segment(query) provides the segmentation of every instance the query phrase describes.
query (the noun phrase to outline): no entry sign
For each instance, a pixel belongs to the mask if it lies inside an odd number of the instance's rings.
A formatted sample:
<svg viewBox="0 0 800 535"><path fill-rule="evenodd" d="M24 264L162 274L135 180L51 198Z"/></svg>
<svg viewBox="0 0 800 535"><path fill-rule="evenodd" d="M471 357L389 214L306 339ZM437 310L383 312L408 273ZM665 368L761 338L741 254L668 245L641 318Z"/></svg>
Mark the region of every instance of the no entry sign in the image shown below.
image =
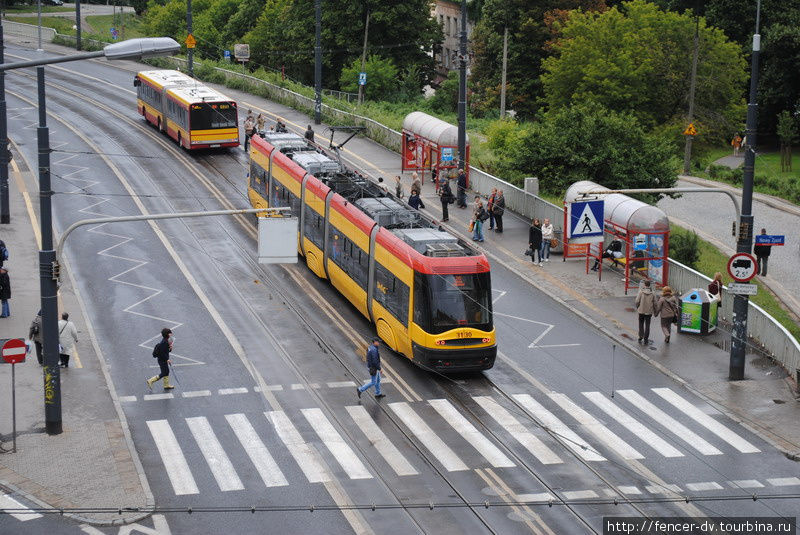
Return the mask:
<svg viewBox="0 0 800 535"><path fill-rule="evenodd" d="M27 350L25 343L23 339L9 339L2 345L2 358L5 363L14 364L24 362Z"/></svg>

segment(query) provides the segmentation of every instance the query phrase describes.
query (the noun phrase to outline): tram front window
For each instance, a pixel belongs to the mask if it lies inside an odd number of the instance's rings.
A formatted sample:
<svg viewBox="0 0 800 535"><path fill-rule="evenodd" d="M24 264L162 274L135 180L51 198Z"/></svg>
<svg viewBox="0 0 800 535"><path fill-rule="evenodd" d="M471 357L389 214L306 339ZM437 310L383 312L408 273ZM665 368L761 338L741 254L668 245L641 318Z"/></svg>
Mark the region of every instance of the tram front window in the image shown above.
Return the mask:
<svg viewBox="0 0 800 535"><path fill-rule="evenodd" d="M490 294L490 273L472 274L416 274L414 292L414 318L416 323L433 335L457 328L470 327L482 330L492 330L492 318Z"/></svg>
<svg viewBox="0 0 800 535"><path fill-rule="evenodd" d="M224 128L233 128L237 127L237 113L235 104L226 102L216 102L212 103L199 103L191 105L191 130L206 130Z"/></svg>

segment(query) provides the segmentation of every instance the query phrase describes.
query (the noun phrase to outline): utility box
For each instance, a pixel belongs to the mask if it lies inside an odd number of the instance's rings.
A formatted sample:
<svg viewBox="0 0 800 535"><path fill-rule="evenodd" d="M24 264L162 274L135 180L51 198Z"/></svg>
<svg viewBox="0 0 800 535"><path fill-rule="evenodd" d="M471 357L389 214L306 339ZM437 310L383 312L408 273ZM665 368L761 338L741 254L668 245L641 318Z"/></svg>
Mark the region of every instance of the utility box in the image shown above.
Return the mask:
<svg viewBox="0 0 800 535"><path fill-rule="evenodd" d="M258 217L258 260L260 264L281 264L298 263L298 217Z"/></svg>
<svg viewBox="0 0 800 535"><path fill-rule="evenodd" d="M684 293L681 297L681 312L678 324L678 330L683 333L689 333L708 334L714 331L717 327L718 315L718 300L713 297L710 293L703 289L695 288Z"/></svg>

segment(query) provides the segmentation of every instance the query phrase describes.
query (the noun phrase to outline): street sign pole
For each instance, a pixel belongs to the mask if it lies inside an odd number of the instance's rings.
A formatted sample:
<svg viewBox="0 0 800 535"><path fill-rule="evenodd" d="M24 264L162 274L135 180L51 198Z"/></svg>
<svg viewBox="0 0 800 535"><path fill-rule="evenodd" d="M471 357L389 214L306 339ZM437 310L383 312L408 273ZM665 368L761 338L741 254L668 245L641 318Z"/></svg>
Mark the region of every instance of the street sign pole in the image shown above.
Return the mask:
<svg viewBox="0 0 800 535"><path fill-rule="evenodd" d="M12 442L12 452L16 454L16 415L15 392L15 363L12 363Z"/></svg>
<svg viewBox="0 0 800 535"><path fill-rule="evenodd" d="M12 452L16 454L16 412L15 389L15 364L23 361L24 363L28 348L23 339L10 339L3 342L1 353L2 359L0 362L10 363L12 366L12 420Z"/></svg>

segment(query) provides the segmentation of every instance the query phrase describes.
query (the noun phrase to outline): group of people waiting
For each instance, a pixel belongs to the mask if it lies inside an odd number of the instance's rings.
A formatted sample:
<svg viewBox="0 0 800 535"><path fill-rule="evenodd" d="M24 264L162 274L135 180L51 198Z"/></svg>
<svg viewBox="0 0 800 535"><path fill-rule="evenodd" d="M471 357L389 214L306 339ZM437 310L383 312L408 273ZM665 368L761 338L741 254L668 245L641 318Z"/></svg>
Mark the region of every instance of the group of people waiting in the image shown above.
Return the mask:
<svg viewBox="0 0 800 535"><path fill-rule="evenodd" d="M250 139L255 135L264 135L266 132L266 118L260 113L254 117L252 110L248 110L248 113L243 123L244 135L245 133L244 148L245 152L249 150ZM281 117L277 117L275 125L269 127L270 132L281 133L289 133L285 123ZM303 136L310 141L314 143L314 132L310 124Z"/></svg>
<svg viewBox="0 0 800 535"><path fill-rule="evenodd" d="M544 262L549 262L550 250L556 241L554 235L554 228L549 218L545 218L542 223L539 218L534 218L529 229L529 248L526 254L530 256L534 265L542 266Z"/></svg>

